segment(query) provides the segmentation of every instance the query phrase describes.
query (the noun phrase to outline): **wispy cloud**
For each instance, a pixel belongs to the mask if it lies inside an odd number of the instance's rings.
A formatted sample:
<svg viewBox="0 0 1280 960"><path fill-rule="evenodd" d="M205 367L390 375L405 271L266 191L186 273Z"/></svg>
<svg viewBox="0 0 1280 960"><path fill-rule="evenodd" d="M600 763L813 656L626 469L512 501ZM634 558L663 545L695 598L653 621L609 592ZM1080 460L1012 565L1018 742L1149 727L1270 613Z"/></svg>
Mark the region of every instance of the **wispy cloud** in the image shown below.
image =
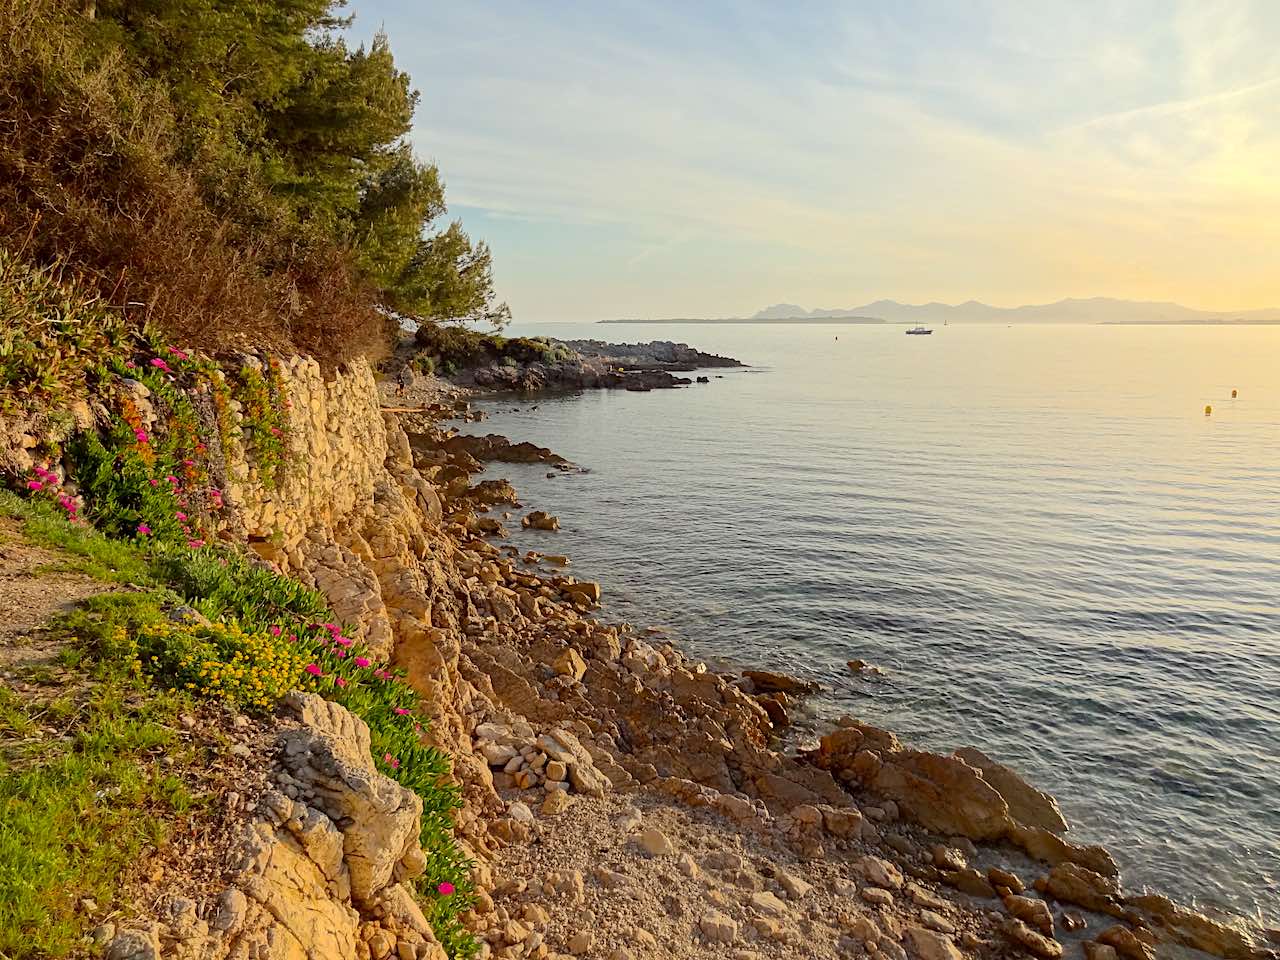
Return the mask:
<svg viewBox="0 0 1280 960"><path fill-rule="evenodd" d="M727 315L778 299L839 307L878 297L1016 302L1095 293L1241 307L1280 301L1273 254L1280 231L1280 6L1269 3L1142 0L1064 4L906 0L891 7L852 7L834 2L589 5L576 3L456 5L422 14L413 0L354 0L354 11L369 29L385 23L398 56L424 92L414 143L442 166L450 197L494 245L499 283L520 314L533 318L594 318L618 313Z"/></svg>

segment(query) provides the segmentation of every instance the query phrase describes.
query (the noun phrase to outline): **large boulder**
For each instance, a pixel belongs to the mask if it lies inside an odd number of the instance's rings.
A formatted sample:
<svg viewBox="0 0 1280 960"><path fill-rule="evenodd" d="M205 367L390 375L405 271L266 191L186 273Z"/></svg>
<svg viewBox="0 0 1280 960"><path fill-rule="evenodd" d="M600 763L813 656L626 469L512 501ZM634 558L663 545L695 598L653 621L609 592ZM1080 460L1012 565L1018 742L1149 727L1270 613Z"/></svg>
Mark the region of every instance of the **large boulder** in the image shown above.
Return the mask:
<svg viewBox="0 0 1280 960"><path fill-rule="evenodd" d="M980 771L984 780L998 791L1008 806L1010 816L1018 823L1033 827L1039 827L1057 833L1065 832L1068 825L1058 805L1053 797L1031 786L1014 771L992 759L976 748L967 747L955 751L955 756Z"/></svg>
<svg viewBox="0 0 1280 960"><path fill-rule="evenodd" d="M979 771L958 758L920 751L903 751L884 761L874 779L873 788L896 801L904 814L929 829L946 834L957 834L976 840L999 840L1013 826L1008 805L998 791L983 779Z"/></svg>
<svg viewBox="0 0 1280 960"><path fill-rule="evenodd" d="M338 705L313 694L294 692L286 699L286 707L304 720L305 726L283 733L281 762L287 774L307 792L309 803L342 830L342 856L350 874L351 897L358 903L368 903L389 883L398 864L417 848L422 802L416 794L375 770L371 754L369 730L363 721Z"/></svg>

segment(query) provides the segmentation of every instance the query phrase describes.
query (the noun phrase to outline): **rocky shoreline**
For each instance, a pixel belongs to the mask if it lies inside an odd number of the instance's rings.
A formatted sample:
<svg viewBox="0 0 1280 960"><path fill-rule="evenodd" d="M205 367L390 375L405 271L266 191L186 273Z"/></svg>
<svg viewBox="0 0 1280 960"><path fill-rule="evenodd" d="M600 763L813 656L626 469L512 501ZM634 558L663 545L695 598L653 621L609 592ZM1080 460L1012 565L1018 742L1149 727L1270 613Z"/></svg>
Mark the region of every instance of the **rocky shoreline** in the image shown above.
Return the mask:
<svg viewBox="0 0 1280 960"><path fill-rule="evenodd" d="M491 830L505 849L497 862L517 869L498 886L492 918L478 928L499 957L535 956L558 936L569 954L611 957L718 956L737 945L736 958L886 956L946 960L965 955L1147 960L1174 946L1234 960L1275 956L1261 933L1209 919L1157 895L1125 893L1114 858L1099 846L1075 844L1054 800L975 748L945 755L909 749L890 732L842 717L815 749L787 755L778 739L789 706L808 692L799 680L759 671L719 676L669 643L655 646L642 631L590 617L601 590L558 571L545 572L545 558L489 542L506 532L489 511L519 506L508 484L496 503L485 483L473 485L449 470L471 467L498 443L435 432L410 437L416 466L428 479L443 480L444 525L467 559L462 570L480 587L491 614L468 628L461 652L465 676L485 694L491 707L471 731L471 748L483 758L503 806ZM655 898L641 918L616 904L654 885L691 887L692 893ZM614 924L557 925L553 915L565 899ZM548 848L583 848L580 833L593 839L578 857L545 855ZM576 803L596 812L571 817Z"/></svg>
<svg viewBox="0 0 1280 960"><path fill-rule="evenodd" d="M509 392L570 391L593 389L619 389L642 392L658 389L669 389L709 382L710 376L699 376L693 379L678 375L704 369L725 369L746 368L746 364L736 359L703 352L683 343L660 341L632 344L616 344L593 340L546 340L547 347L536 355L517 353L479 363L458 372L451 379L462 388L475 392ZM407 365L413 349L407 341L401 352L409 375L415 383L419 379Z"/></svg>
<svg viewBox="0 0 1280 960"><path fill-rule="evenodd" d="M802 682L766 671L718 672L650 631L599 616L605 586L573 575L571 557L502 543L507 524L535 527L553 544L556 518L524 508L510 482L479 477L486 461L545 463L550 470L572 469L551 451L496 436L460 437L442 421L474 418L457 388L433 380L422 386L423 406L398 410L394 384L379 384L363 362L326 377L312 360L291 358L280 363L290 462L308 465L271 479L256 471L242 444L228 447L225 500L237 523L225 532L277 572L320 592L363 656L396 668L419 695L426 739L450 756L463 803L453 816L452 836L474 867L475 904L462 918L486 958L637 960L656 958L949 960L1015 957L1145 960L1192 950L1229 960L1276 960L1277 931L1220 922L1156 896L1125 891L1114 858L1101 847L1075 843L1054 801L975 749L945 755L910 749L889 732L845 716L811 749L795 751L782 738L787 715L808 694ZM196 886L187 865L158 873L131 913L111 917L111 960L348 957L364 960L442 960L426 901L409 892L429 853L418 841L422 807L394 781L371 768L369 731L359 718L328 702L290 696L279 714L243 729L229 751L254 777L213 805L220 839Z"/></svg>

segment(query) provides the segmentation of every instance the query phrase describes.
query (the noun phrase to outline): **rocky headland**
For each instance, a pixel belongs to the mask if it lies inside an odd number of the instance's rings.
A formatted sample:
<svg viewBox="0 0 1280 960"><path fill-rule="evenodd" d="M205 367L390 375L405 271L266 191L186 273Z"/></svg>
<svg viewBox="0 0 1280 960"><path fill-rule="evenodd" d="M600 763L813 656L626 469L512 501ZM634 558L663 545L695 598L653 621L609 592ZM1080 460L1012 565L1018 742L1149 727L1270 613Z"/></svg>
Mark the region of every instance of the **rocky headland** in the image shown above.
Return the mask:
<svg viewBox="0 0 1280 960"><path fill-rule="evenodd" d="M321 592L361 648L397 667L420 697L429 743L450 755L463 804L451 817L478 893L464 920L486 958L887 958L897 960L1024 957L1141 960L1192 950L1227 960L1275 958L1265 930L1207 917L1158 895L1128 890L1109 851L1076 841L1054 800L981 751L923 752L852 716L832 721L812 749L787 750L781 737L790 711L810 691L799 680L765 671L720 673L648 630L599 615L608 587L573 575L570 557L506 545L506 522L536 528L554 545L555 518L524 510L509 482L476 477L486 461L565 463L548 450L495 437L462 437L421 413L394 413L367 363L355 362L326 378L311 360L281 362L289 459L306 466L268 481L241 446L229 449L224 496L232 516L222 538L242 544L271 569ZM373 767L367 727L346 709L309 694L294 693L270 719L241 724L230 748L254 774L214 809L227 840L200 884L186 883L181 867L157 878L133 910L98 923L94 935L112 960L251 957L440 960L430 909L409 888L425 867L418 797ZM157 415L146 395L132 400L147 430ZM435 412L442 418L464 412L446 389ZM10 451L31 448L18 436Z"/></svg>
<svg viewBox="0 0 1280 960"><path fill-rule="evenodd" d="M463 332L426 328L427 336L405 337L397 351L396 367L413 388L424 365L432 372L448 367L450 380L463 388L480 392L497 391L525 392L618 389L641 391L688 386L696 380L678 375L704 369L746 367L740 360L699 351L687 344L664 341L630 344L615 344L594 340L561 341L549 338L517 338L483 337ZM695 382L708 382L709 377L702 375Z"/></svg>

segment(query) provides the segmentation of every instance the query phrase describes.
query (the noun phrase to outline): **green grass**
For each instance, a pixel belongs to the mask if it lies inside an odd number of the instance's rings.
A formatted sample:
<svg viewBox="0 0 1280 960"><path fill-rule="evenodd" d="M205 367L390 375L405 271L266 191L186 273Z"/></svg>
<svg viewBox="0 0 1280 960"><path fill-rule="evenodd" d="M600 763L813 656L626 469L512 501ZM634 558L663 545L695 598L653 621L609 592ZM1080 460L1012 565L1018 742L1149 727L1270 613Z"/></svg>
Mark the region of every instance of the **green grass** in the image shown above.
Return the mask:
<svg viewBox="0 0 1280 960"><path fill-rule="evenodd" d="M179 741L172 728L177 712L189 701L175 693L145 689L121 670L103 667L99 679L72 696L25 700L0 687L0 905L0 958L62 957L82 949L87 922L79 903L88 897L106 911L119 901L120 880L147 850L163 847L173 823L199 807L180 772L203 763L203 758Z"/></svg>
<svg viewBox="0 0 1280 960"><path fill-rule="evenodd" d="M9 491L0 489L0 515L18 520L26 537L33 543L63 553L56 564L44 566L45 571L78 572L107 583L146 585L155 582L148 557L137 545L126 541L109 539L84 523L69 523L50 501L31 499L23 499Z"/></svg>
<svg viewBox="0 0 1280 960"><path fill-rule="evenodd" d="M279 631L278 641L305 651L322 675L299 674L295 687L317 691L361 717L370 728L373 758L378 769L418 794L423 801L421 844L428 867L416 884L425 913L451 958L473 957L478 946L458 920L473 902L468 864L453 839L452 814L460 805L459 789L448 781L449 757L422 743L417 693L354 644L347 647L333 641L337 626L323 596L232 551L190 550L157 540L146 542L108 539L84 523L70 523L49 503L25 500L0 490L0 514L20 520L25 537L59 552L58 565L112 582L143 586L147 589L92 597L55 623L54 630L68 640L56 659L61 666L74 668L102 684L146 683L149 697L173 697L171 687L193 696L220 697L243 709L260 710L262 704L238 700L236 690L205 688L182 664L194 648L205 658L213 656L207 630L175 626L168 615L175 606L188 605L216 624L227 624L259 638ZM0 737L33 724L21 703L0 699ZM146 802L177 816L185 811L179 796L162 784L151 784ZM442 898L435 889L447 880L456 893ZM11 871L0 852L0 878ZM0 880L0 905L6 901L5 879ZM66 703L45 709L68 711Z"/></svg>

